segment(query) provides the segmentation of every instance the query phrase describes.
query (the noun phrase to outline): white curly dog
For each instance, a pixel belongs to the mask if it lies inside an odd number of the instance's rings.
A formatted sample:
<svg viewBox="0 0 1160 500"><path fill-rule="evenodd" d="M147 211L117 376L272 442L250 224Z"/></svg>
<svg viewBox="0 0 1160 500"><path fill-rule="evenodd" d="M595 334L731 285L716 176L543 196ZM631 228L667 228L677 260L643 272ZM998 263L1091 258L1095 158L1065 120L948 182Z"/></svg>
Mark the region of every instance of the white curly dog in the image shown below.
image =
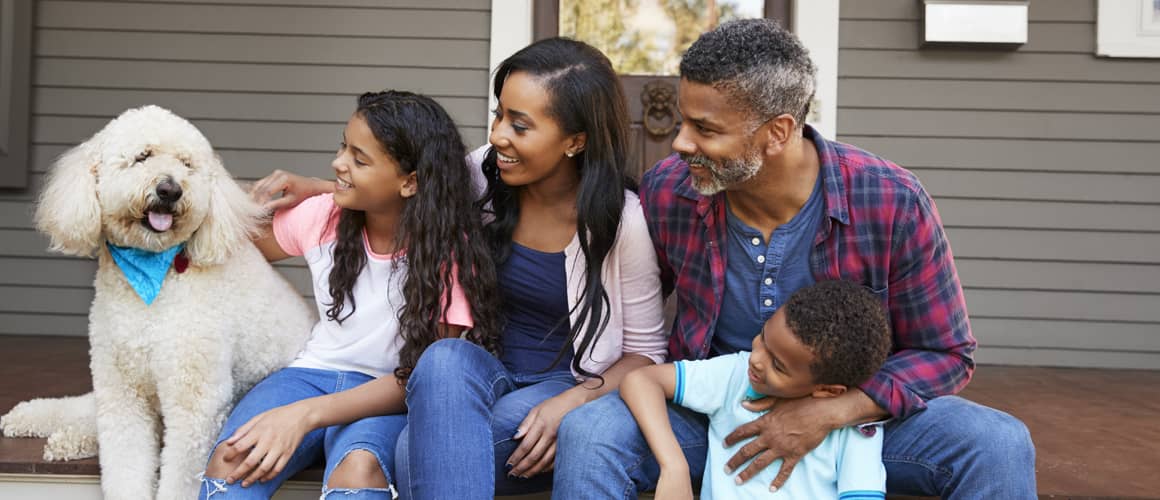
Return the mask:
<svg viewBox="0 0 1160 500"><path fill-rule="evenodd" d="M300 350L314 322L314 312L288 282L269 265L249 239L264 213L228 175L205 137L187 121L160 107L146 106L124 112L87 141L64 154L53 167L36 211L36 226L51 237L52 249L68 254L98 257L95 296L88 316L93 394L74 398L44 399L21 403L0 422L6 435L49 437L46 459L93 456L99 443L102 488L105 499L194 499L212 445L232 405L243 393L269 373L288 364ZM143 293L129 284L132 265L114 260L126 252L166 260L154 274L161 286L150 303L148 285ZM164 252L183 245L173 258Z"/></svg>

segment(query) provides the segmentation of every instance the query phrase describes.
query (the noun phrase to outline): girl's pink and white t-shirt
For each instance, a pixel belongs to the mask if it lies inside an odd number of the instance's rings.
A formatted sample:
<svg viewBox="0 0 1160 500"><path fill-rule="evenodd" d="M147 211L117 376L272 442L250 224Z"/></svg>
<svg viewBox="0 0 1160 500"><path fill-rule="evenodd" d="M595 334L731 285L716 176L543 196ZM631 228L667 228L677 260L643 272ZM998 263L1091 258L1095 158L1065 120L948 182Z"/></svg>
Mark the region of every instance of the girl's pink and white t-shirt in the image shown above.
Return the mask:
<svg viewBox="0 0 1160 500"><path fill-rule="evenodd" d="M326 311L330 306L329 277L334 264L333 256L339 212L330 193L307 199L295 207L276 213L273 220L273 233L280 247L288 254L304 257L311 271L314 295L320 318L305 346L290 366L297 367L360 372L377 377L390 374L398 367L399 353L404 343L400 333L399 314L405 302L403 291L406 274L406 260L402 251L389 255L375 254L363 238L367 260L351 291L357 308L348 317L351 301L349 297L339 318L344 318L342 323L327 319ZM469 303L456 279L453 283L451 302L444 316L443 323L470 328L473 324Z"/></svg>

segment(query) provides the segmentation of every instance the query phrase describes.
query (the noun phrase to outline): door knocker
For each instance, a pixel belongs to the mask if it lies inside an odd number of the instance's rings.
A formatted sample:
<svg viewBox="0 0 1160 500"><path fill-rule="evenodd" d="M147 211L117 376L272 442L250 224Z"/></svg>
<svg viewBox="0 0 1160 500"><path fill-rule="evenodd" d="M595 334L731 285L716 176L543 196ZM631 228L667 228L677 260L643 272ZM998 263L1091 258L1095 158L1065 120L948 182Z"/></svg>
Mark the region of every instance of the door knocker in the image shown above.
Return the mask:
<svg viewBox="0 0 1160 500"><path fill-rule="evenodd" d="M641 94L641 99L643 104L642 113L642 122L648 133L655 138L666 138L675 128L678 121L675 103L676 91L672 84L664 81L657 80L646 83Z"/></svg>

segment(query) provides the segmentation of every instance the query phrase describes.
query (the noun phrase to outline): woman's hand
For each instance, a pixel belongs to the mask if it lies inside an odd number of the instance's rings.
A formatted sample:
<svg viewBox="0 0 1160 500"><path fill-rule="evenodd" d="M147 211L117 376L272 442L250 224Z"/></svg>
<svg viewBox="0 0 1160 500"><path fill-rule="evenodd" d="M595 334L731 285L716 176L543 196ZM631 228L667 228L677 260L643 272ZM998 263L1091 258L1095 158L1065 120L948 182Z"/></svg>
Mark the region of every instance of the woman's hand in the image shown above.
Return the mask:
<svg viewBox="0 0 1160 500"><path fill-rule="evenodd" d="M519 477L528 478L552 468L554 464L557 434L561 421L567 413L587 402L577 390L578 386L545 401L533 408L519 426L514 439L521 440L520 444L508 459L506 463L513 466L508 474Z"/></svg>
<svg viewBox="0 0 1160 500"><path fill-rule="evenodd" d="M252 199L263 206L267 211L272 212L286 208L294 207L302 201L313 196L334 191L334 182L312 177L306 177L296 174L280 170L276 170L270 174L254 183L250 189L250 195Z"/></svg>
<svg viewBox="0 0 1160 500"><path fill-rule="evenodd" d="M273 479L282 471L306 435L314 429L309 425L310 409L300 402L272 409L255 416L224 442L228 449L223 456L227 463L234 461L238 456L246 454L246 458L226 477L226 481L231 484L243 477L242 487L247 487L257 481L265 482Z"/></svg>

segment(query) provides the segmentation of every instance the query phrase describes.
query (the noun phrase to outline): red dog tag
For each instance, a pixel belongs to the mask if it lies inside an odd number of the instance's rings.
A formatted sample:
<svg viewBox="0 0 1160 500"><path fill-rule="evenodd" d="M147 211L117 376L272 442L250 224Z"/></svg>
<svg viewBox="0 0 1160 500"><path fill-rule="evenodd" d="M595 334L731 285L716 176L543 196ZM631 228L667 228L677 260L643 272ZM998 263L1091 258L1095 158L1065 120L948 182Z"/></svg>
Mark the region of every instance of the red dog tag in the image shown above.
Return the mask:
<svg viewBox="0 0 1160 500"><path fill-rule="evenodd" d="M174 261L174 268L178 274L185 272L188 267L190 262L184 251L181 251L175 256Z"/></svg>

